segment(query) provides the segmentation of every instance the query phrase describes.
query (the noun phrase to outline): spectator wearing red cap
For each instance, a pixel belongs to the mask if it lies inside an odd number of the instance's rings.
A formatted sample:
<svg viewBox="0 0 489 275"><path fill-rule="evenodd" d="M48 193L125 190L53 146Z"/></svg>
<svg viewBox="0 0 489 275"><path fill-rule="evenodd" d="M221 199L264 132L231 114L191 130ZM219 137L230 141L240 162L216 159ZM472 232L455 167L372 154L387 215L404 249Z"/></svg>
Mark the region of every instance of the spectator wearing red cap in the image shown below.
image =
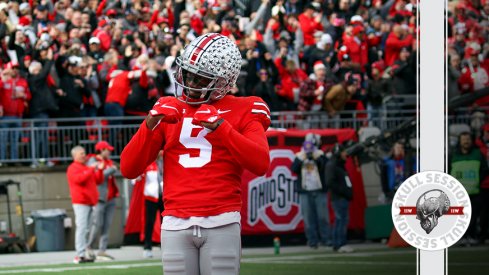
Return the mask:
<svg viewBox="0 0 489 275"><path fill-rule="evenodd" d="M93 211L93 207L97 204L99 198L99 194L96 186L103 181L103 170L105 166L104 162L93 162L87 166L87 156L84 148L80 146L74 146L71 151L73 162L68 166L67 173L67 178L69 186L75 218L76 231L75 234L75 243L76 255L74 259L74 263L81 263L93 261L93 259L87 255L88 235L92 223L91 216Z"/></svg>
<svg viewBox="0 0 489 275"><path fill-rule="evenodd" d="M480 237L479 242L483 244L489 236L489 176L481 179L480 190L481 202L480 219ZM482 132L481 137L477 139L475 143L479 148L483 157L486 159L487 163L489 163L489 124L485 124L482 128Z"/></svg>
<svg viewBox="0 0 489 275"><path fill-rule="evenodd" d="M366 72L366 66L368 63L368 46L366 41L364 38L365 34L364 27L360 25L355 25L352 30L352 35L348 36L344 39L343 43L349 50L350 59L354 68L357 70L361 70L362 72Z"/></svg>
<svg viewBox="0 0 489 275"><path fill-rule="evenodd" d="M109 234L115 210L116 204L115 198L119 196L119 193L115 178L115 173L117 172L118 168L109 157L114 149L107 141L100 141L95 145L96 155L90 155L88 161L88 166L98 163L104 163L103 174L103 181L100 182L97 187L99 196L98 197L98 202L95 207L93 220L87 245L88 254L93 255L92 248L99 232L100 236L98 248L97 259L103 258L113 260L114 258L106 253L107 245L108 247Z"/></svg>
<svg viewBox="0 0 489 275"><path fill-rule="evenodd" d="M116 15L117 17L117 11L114 9L109 9L109 11L108 9L106 13L107 17L109 17L111 19L115 17Z"/></svg>
<svg viewBox="0 0 489 275"><path fill-rule="evenodd" d="M7 63L2 72L0 86L1 90L0 93L0 129L15 128L21 127L21 121L26 106L31 98L28 84L25 78L21 77L18 71L18 64L11 61L12 62ZM10 152L9 159L13 160L18 159L18 141L20 137L20 131L10 129L9 131L5 130L0 131L0 162L7 159L6 149L8 143L10 146Z"/></svg>
<svg viewBox="0 0 489 275"><path fill-rule="evenodd" d="M322 31L323 27L321 23L322 13L318 13L318 11L314 5L308 5L303 13L300 14L298 18L299 20L300 26L302 30L304 39L304 46L311 46L315 44L314 37L314 33L317 31Z"/></svg>
<svg viewBox="0 0 489 275"><path fill-rule="evenodd" d="M395 25L392 30L392 32L388 35L385 46L385 57L384 61L386 66L391 66L399 57L402 48L412 46L413 40L414 40L411 34L406 34L406 30L400 25Z"/></svg>

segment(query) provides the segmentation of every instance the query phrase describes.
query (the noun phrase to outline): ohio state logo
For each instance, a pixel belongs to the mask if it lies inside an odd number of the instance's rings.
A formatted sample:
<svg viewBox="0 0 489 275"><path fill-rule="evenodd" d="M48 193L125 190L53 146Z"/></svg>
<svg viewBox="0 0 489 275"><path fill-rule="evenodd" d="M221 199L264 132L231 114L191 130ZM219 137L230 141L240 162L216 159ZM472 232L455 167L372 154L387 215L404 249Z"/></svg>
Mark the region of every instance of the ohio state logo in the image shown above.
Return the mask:
<svg viewBox="0 0 489 275"><path fill-rule="evenodd" d="M296 178L289 169L295 156L292 150L280 150L270 150L271 165L270 168L271 173L267 176L259 177L249 182L248 189L248 224L252 226L256 225L259 221L263 222L270 231L289 231L295 229L302 219L299 206L299 195L294 187L294 182Z"/></svg>

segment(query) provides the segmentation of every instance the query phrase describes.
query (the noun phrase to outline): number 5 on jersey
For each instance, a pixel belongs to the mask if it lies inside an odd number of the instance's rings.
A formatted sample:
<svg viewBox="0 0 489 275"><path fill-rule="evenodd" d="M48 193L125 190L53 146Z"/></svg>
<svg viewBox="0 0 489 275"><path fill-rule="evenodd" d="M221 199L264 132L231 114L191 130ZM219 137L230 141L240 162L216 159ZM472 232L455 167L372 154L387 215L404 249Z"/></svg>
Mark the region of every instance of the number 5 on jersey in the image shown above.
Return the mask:
<svg viewBox="0 0 489 275"><path fill-rule="evenodd" d="M192 118L184 118L180 135L179 140L184 147L188 149L200 149L199 155L195 157L191 157L190 154L181 154L179 157L179 162L183 167L188 168L197 168L203 166L211 161L212 145L205 137L208 133L208 130L200 126L192 124ZM202 129L197 136L193 137L191 135L193 129L196 128Z"/></svg>

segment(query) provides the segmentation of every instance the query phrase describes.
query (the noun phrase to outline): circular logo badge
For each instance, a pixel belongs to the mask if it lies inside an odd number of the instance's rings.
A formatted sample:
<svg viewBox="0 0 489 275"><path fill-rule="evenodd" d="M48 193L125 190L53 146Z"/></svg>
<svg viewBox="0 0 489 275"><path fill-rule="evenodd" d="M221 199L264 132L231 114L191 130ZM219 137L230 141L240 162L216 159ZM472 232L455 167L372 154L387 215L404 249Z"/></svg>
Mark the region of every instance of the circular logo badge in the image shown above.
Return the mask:
<svg viewBox="0 0 489 275"><path fill-rule="evenodd" d="M470 223L472 209L469 196L462 184L456 179L450 175L439 171L424 171L410 177L400 185L392 201L392 217L396 230L403 239L412 246L422 250L429 250L431 251L445 249L456 243L465 233Z"/></svg>

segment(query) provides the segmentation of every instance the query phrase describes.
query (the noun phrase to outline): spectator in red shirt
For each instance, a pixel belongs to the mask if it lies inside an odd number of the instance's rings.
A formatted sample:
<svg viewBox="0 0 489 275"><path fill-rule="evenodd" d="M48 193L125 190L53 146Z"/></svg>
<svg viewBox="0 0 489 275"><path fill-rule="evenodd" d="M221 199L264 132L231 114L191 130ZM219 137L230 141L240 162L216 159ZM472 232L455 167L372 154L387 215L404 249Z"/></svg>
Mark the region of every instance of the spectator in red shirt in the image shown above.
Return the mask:
<svg viewBox="0 0 489 275"><path fill-rule="evenodd" d="M275 60L275 64L279 72L279 75L282 80L281 84L281 88L276 91L278 95L285 98L290 106L293 106L297 104L299 100L299 96L300 86L302 82L308 78L305 72L299 68L297 66L293 60L289 60L285 61L285 67L282 63L282 58L280 57Z"/></svg>
<svg viewBox="0 0 489 275"><path fill-rule="evenodd" d="M314 33L317 31L322 31L323 27L321 21L322 14L318 12L315 6L311 5L308 5L303 13L299 15L298 19L303 33L304 39L304 46L310 46L315 44L314 37Z"/></svg>
<svg viewBox="0 0 489 275"><path fill-rule="evenodd" d="M367 71L366 70L366 66L368 63L368 46L364 36L365 32L364 27L360 25L353 26L352 35L345 37L343 44L349 49L350 59L354 68L363 72Z"/></svg>
<svg viewBox="0 0 489 275"><path fill-rule="evenodd" d="M0 159L2 160L6 160L6 154L7 144L10 144L10 152L9 159L13 160L18 159L18 141L20 137L20 131L11 128L21 128L21 121L26 104L31 98L27 80L20 76L18 72L18 64L10 61L5 67L1 77L0 88L0 130Z"/></svg>
<svg viewBox="0 0 489 275"><path fill-rule="evenodd" d="M395 25L393 28L386 41L385 48L385 62L386 66L391 66L399 57L400 52L403 47L410 47L413 42L413 38L411 34L406 34L406 30L400 25Z"/></svg>
<svg viewBox="0 0 489 275"><path fill-rule="evenodd" d="M137 80L140 86L144 88L148 87L148 77L146 73L146 70L148 66L147 61L147 56L143 55L138 58L137 65L130 71L115 70L110 74L111 79L108 86L107 96L105 100L104 112L105 116L112 117L120 117L124 116L124 108L127 102L127 98L132 91L131 89L133 81ZM118 128L112 128L111 133L111 143L117 146ZM119 125L123 122L119 120L111 120L110 125ZM142 60L146 60L143 64Z"/></svg>
<svg viewBox="0 0 489 275"><path fill-rule="evenodd" d="M124 71L116 70L112 72L107 93L104 110L106 116L124 116L124 107L125 107L128 95L131 93L131 82L137 78L139 82L139 85L143 87L147 87L148 78L146 74L147 63L143 64L139 63L142 65L133 67L133 70L129 71ZM141 60L145 58L140 58L137 60Z"/></svg>
<svg viewBox="0 0 489 275"><path fill-rule="evenodd" d="M97 203L99 196L97 186L103 179L104 162L95 162L90 166L86 165L87 159L86 153L84 148L80 146L76 146L70 151L74 162L68 166L67 173L67 178L69 186L75 218L76 231L75 234L75 241L76 255L74 259L74 263L81 263L93 261L86 253L89 229L91 222L91 215L94 207Z"/></svg>

